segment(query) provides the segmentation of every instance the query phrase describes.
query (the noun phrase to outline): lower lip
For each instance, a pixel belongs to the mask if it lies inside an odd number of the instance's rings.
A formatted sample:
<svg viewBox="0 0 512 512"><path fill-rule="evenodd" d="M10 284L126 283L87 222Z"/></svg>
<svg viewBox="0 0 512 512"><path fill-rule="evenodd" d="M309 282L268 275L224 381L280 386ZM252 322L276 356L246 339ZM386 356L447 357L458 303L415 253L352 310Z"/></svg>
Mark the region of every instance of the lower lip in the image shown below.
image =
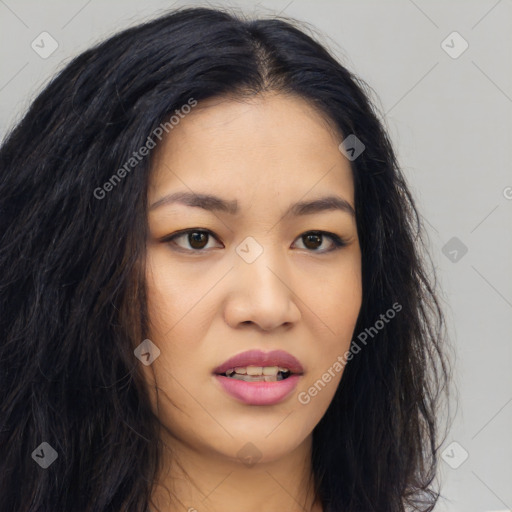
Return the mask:
<svg viewBox="0 0 512 512"><path fill-rule="evenodd" d="M233 397L249 405L274 405L284 400L296 387L301 375L293 375L280 381L272 382L248 382L220 375L215 376L225 391Z"/></svg>

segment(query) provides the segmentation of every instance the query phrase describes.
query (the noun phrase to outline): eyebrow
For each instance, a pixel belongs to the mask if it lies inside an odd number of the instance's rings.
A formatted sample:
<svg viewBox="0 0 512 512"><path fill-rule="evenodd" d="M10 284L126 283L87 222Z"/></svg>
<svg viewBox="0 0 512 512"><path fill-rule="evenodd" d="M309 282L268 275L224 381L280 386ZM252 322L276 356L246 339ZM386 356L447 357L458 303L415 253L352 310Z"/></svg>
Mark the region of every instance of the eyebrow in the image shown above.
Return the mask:
<svg viewBox="0 0 512 512"><path fill-rule="evenodd" d="M177 192L163 197L152 204L148 209L153 210L161 206L175 203L179 203L191 207L197 207L209 211L216 211L234 215L239 212L239 208L237 200L233 200L229 201L214 195L208 194L185 192ZM308 201L302 201L292 204L288 209L283 216L290 214L294 216L308 215L326 211L339 210L348 213L355 218L355 211L351 204L346 200L338 196L331 195Z"/></svg>

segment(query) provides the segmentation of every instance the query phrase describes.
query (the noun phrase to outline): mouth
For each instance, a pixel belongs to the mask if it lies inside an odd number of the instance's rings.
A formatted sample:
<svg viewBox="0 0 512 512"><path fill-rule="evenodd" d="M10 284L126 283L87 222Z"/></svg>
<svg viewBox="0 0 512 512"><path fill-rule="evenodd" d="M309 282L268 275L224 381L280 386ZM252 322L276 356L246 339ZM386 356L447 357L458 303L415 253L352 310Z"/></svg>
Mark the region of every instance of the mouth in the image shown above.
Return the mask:
<svg viewBox="0 0 512 512"><path fill-rule="evenodd" d="M287 352L280 350L276 350L269 352L264 352L260 350L250 350L234 356L230 358L213 370L214 374L249 382L258 382L262 381L271 382L288 379L292 374L302 375L304 370L297 358Z"/></svg>
<svg viewBox="0 0 512 512"><path fill-rule="evenodd" d="M239 354L229 359L216 368L213 373L222 389L235 399L249 405L274 405L286 399L296 387L304 371L302 365L295 357L288 353L280 350L266 353L258 350L254 350Z"/></svg>

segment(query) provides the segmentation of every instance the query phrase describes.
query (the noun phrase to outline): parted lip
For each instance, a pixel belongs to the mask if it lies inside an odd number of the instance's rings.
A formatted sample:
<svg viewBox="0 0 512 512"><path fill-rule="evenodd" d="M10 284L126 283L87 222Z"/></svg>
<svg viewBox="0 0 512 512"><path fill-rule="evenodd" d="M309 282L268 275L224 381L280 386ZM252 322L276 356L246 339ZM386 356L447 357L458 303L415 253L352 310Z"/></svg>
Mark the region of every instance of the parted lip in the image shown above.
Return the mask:
<svg viewBox="0 0 512 512"><path fill-rule="evenodd" d="M257 366L280 366L289 369L291 373L298 374L303 374L303 368L300 362L293 356L286 351L276 350L268 352L264 352L260 350L251 350L236 355L232 357L213 370L213 374L223 374L228 370L236 367Z"/></svg>

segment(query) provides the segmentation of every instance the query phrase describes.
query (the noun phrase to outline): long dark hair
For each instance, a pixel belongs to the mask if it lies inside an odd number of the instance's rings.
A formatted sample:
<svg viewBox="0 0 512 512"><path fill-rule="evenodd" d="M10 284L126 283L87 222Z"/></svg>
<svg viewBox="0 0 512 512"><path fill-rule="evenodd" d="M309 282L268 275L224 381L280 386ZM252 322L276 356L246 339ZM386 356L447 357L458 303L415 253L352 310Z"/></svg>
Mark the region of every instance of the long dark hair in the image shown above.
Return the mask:
<svg viewBox="0 0 512 512"><path fill-rule="evenodd" d="M142 158L102 199L97 192L146 143L150 134L177 109L188 102L226 94L249 95L269 90L299 95L318 107L345 137L353 133L367 148L353 163L357 225L362 252L363 302L353 337L369 329L396 303L403 307L347 365L331 406L313 432L313 465L316 491L327 510L334 512L432 510L439 494L433 489L439 444L438 414L450 375L445 350L445 325L436 287L427 269L422 249L425 235L420 218L370 96L370 89L292 22L280 18L249 20L231 13L205 8L183 8L147 23L126 30L76 57L48 84L0 148L0 507L3 512L94 511L147 511L161 451L158 420L151 410L149 397L132 350L144 340L147 324L144 277L147 185L151 158ZM35 463L34 451L46 441L59 456L48 470Z"/></svg>

